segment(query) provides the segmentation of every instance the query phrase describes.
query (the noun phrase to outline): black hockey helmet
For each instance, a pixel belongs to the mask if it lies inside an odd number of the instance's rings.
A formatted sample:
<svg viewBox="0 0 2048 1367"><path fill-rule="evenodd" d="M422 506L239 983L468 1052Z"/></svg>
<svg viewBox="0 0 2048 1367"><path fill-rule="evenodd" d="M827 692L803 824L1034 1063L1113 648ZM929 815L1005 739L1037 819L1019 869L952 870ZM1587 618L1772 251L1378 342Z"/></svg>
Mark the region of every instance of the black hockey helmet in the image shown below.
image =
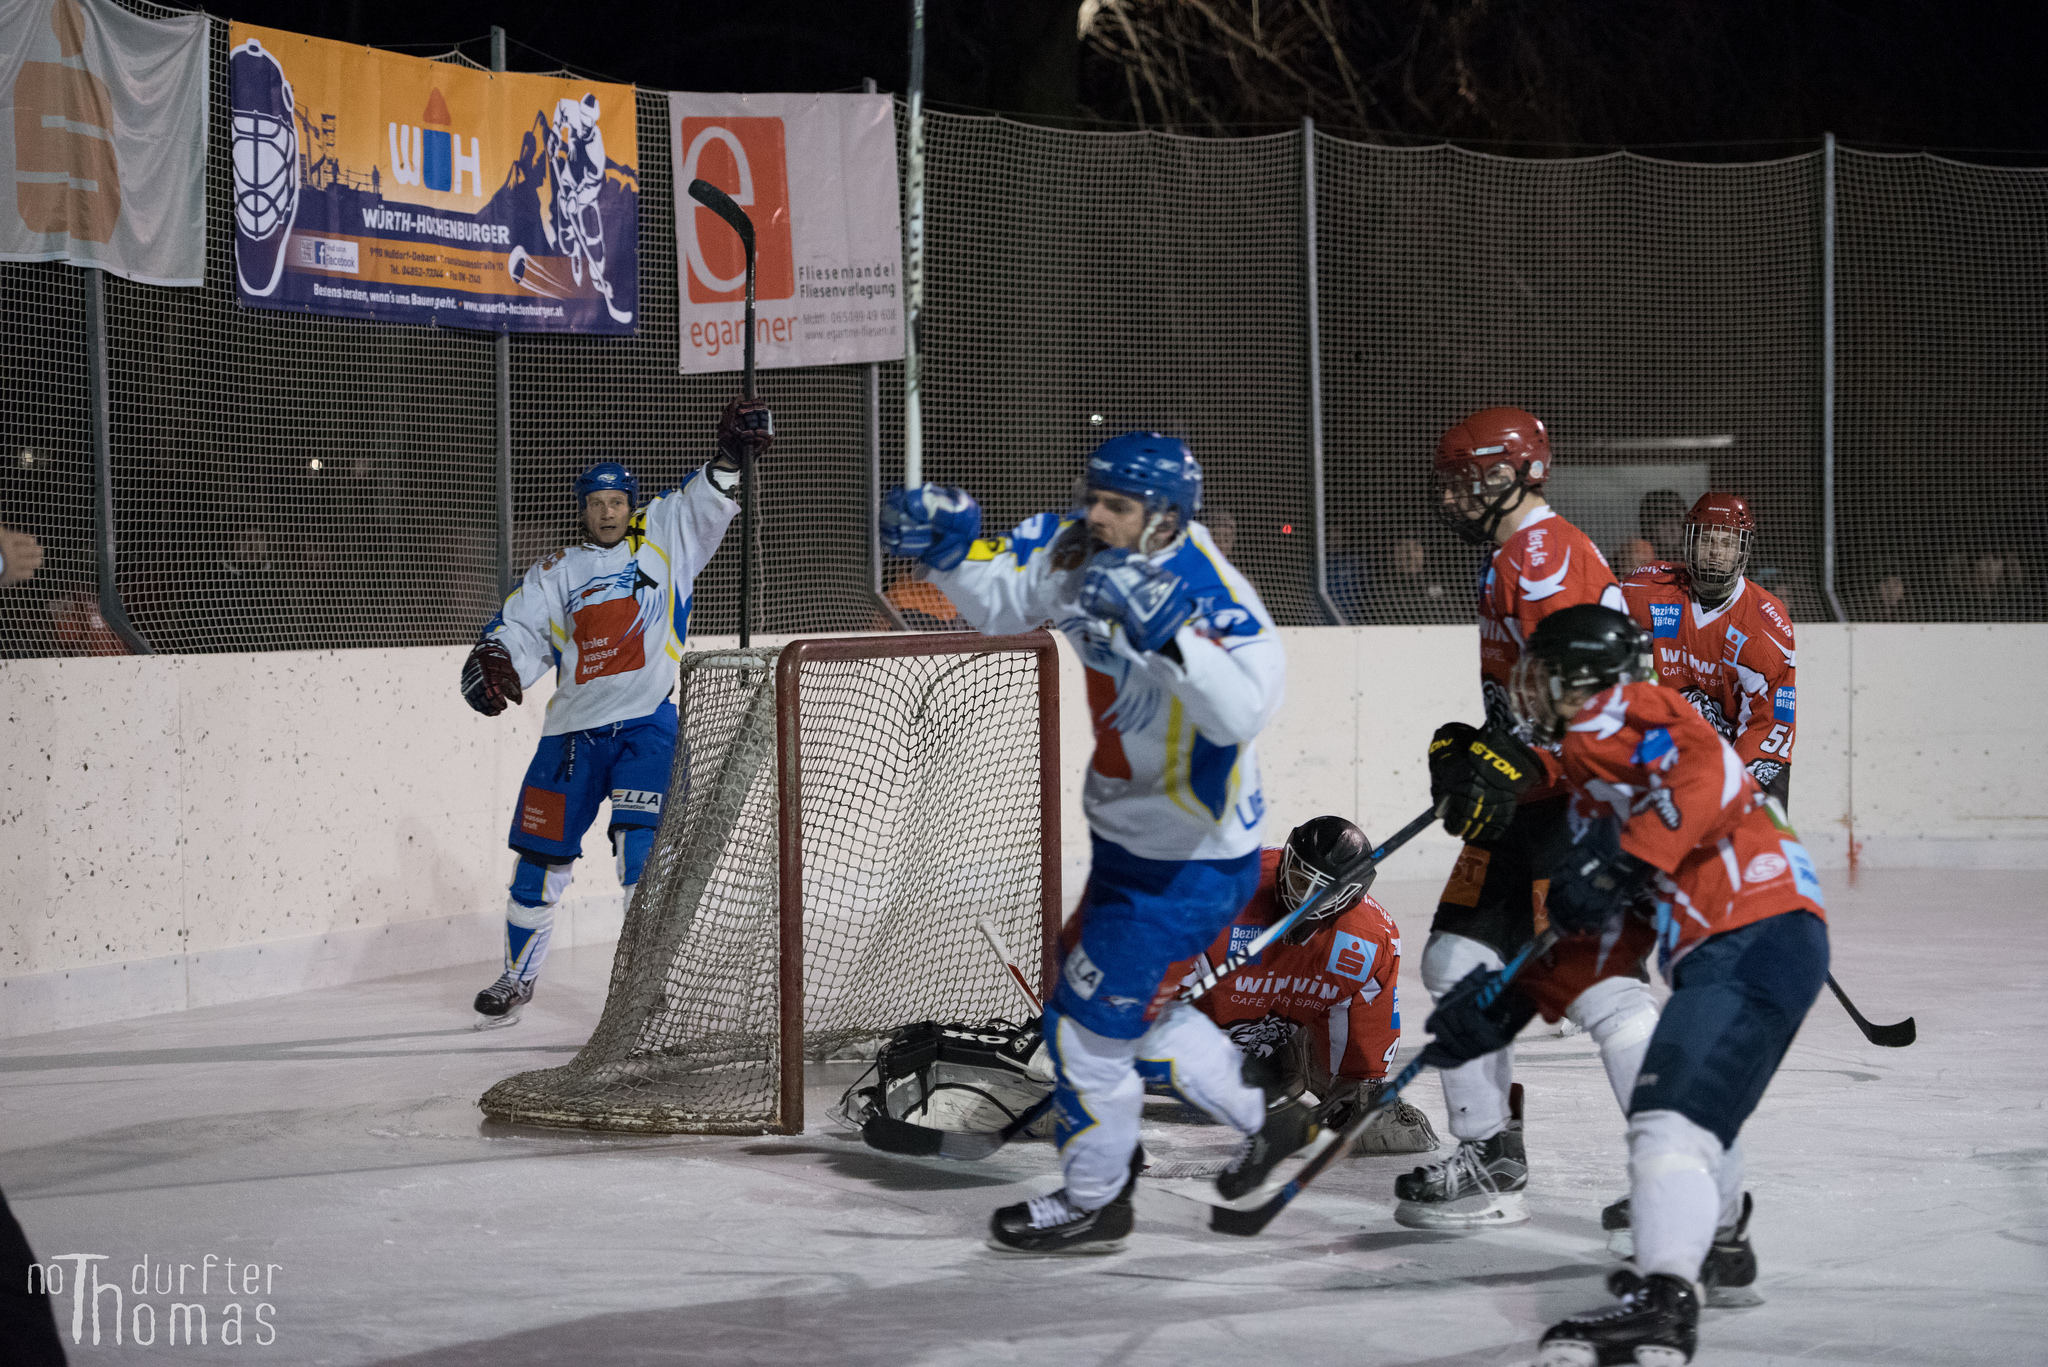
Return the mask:
<svg viewBox="0 0 2048 1367"><path fill-rule="evenodd" d="M1619 684L1655 680L1650 635L1625 613L1599 604L1581 604L1559 610L1543 620L1529 637L1511 678L1510 699L1515 715L1539 741L1560 739L1570 715L1560 715L1559 702L1568 691L1596 692Z"/></svg>
<svg viewBox="0 0 2048 1367"><path fill-rule="evenodd" d="M1314 893L1329 886L1373 849L1361 827L1339 816L1325 814L1296 827L1290 833L1278 864L1275 889L1283 911L1290 913ZM1319 926L1348 910L1363 897L1378 871L1375 866L1359 873L1306 914L1284 938L1285 943L1303 943Z"/></svg>

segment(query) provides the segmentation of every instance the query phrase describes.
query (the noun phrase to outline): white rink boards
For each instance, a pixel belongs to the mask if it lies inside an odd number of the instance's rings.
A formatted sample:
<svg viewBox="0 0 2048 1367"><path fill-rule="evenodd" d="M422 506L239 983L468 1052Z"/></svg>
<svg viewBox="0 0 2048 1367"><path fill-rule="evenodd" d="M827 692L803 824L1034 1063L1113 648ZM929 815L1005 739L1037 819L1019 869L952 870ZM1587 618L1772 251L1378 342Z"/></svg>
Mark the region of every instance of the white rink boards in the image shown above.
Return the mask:
<svg viewBox="0 0 2048 1367"><path fill-rule="evenodd" d="M522 1024L473 1034L467 1004L490 970L456 969L0 1042L0 1180L40 1257L103 1252L101 1279L122 1285L124 1319L151 1303L156 1345L112 1345L113 1294L102 1291L102 1344L70 1346L70 1286L58 1305L73 1362L901 1364L1286 1362L1490 1367L1527 1358L1544 1324L1604 1300L1599 1208L1625 1190L1621 1125L1590 1042L1532 1036L1523 1043L1534 1220L1523 1228L1461 1235L1404 1230L1391 1221L1391 1181L1411 1158L1358 1160L1331 1174L1255 1241L1209 1234L1202 1205L1141 1189L1137 1232L1121 1256L1076 1260L1000 1260L979 1241L989 1210L1058 1184L1048 1145L1018 1145L982 1165L922 1164L871 1153L822 1118L838 1087L813 1087L803 1137L627 1139L486 1131L473 1100L502 1075L563 1060L594 1024L609 968L608 945L557 953ZM1899 1052L1870 1047L1824 995L1747 1133L1764 1306L1706 1313L1701 1364L2012 1364L2041 1361L2048 1320L2048 1136L2040 1042L2048 1036L2048 897L2034 872L1925 872L1830 875L1836 975L1872 1020L1918 1017L1920 1042ZM209 1306L209 1344L166 1346L169 1295L133 1292L135 1265L193 1264L183 1302ZM1405 1023L1412 1046L1426 1011L1414 970L1435 886L1382 883L1409 946ZM227 1258L261 1265L268 1292L221 1292ZM243 1304L244 1345L218 1342L229 1302ZM1426 1077L1414 1094L1444 1132L1440 1091ZM252 1314L260 1301L276 1338L259 1346ZM209 1295L189 1295L209 1253Z"/></svg>

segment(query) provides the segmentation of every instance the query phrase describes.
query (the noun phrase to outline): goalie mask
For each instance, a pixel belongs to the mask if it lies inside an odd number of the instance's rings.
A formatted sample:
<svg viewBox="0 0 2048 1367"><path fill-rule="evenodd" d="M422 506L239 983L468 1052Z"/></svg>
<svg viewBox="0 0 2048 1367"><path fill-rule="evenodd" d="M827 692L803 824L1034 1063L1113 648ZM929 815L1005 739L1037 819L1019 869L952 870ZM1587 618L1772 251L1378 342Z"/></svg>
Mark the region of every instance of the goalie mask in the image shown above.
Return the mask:
<svg viewBox="0 0 2048 1367"><path fill-rule="evenodd" d="M252 39L230 54L231 118L231 162L236 233L236 270L243 291L254 296L267 296L275 290L284 268L284 257L300 196L300 162L293 91L276 59Z"/></svg>
<svg viewBox="0 0 2048 1367"><path fill-rule="evenodd" d="M1276 870L1276 894L1284 912L1292 912L1311 896L1330 886L1373 848L1361 827L1339 816L1325 814L1295 828L1289 835ZM1304 943L1319 928L1361 901L1376 875L1376 866L1356 875L1317 904L1283 938L1284 944Z"/></svg>

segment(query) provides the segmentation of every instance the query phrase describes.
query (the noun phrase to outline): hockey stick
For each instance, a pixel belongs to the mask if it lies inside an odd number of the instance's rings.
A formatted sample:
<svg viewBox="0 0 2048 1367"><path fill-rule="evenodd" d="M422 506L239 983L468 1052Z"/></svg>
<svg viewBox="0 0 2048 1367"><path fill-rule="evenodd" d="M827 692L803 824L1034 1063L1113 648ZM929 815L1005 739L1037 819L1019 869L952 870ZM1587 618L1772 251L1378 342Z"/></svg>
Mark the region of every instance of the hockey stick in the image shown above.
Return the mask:
<svg viewBox="0 0 2048 1367"><path fill-rule="evenodd" d="M1917 1037L1915 1019L1910 1017L1892 1025L1874 1025L1862 1015L1830 973L1826 984L1867 1040L1882 1047L1901 1048L1913 1044Z"/></svg>
<svg viewBox="0 0 2048 1367"><path fill-rule="evenodd" d="M1018 990L1035 1017L1043 1014L1043 1006L1037 995L1031 988L990 920L985 916L977 919L976 927L987 941L1001 963L1009 979Z"/></svg>
<svg viewBox="0 0 2048 1367"><path fill-rule="evenodd" d="M1293 910L1265 929L1243 949L1226 957L1222 966L1207 971L1180 996L1180 1002L1190 1003L1205 995L1260 955L1265 949L1285 935L1309 912L1355 877L1372 868L1432 824L1437 815L1433 806L1420 814L1358 864L1313 893Z"/></svg>
<svg viewBox="0 0 2048 1367"><path fill-rule="evenodd" d="M750 218L728 194L701 178L691 181L687 194L725 221L741 239L745 260L743 379L743 396L749 399L755 398L756 238ZM755 505L751 448L742 450L740 476L743 539L739 593L739 646L743 649L750 647L751 609Z"/></svg>
<svg viewBox="0 0 2048 1367"><path fill-rule="evenodd" d="M1220 1205L1212 1210L1210 1225L1212 1231L1246 1237L1257 1235L1322 1172L1346 1152L1373 1116L1393 1106L1401 1092L1420 1074L1425 1065L1423 1056L1418 1055L1381 1091L1373 1104L1351 1118L1336 1138L1300 1168L1280 1190L1261 1205L1245 1210ZM1547 930L1518 953L1481 988L1477 1002L1481 1009L1491 1005L1532 958L1547 951L1558 938L1556 930Z"/></svg>

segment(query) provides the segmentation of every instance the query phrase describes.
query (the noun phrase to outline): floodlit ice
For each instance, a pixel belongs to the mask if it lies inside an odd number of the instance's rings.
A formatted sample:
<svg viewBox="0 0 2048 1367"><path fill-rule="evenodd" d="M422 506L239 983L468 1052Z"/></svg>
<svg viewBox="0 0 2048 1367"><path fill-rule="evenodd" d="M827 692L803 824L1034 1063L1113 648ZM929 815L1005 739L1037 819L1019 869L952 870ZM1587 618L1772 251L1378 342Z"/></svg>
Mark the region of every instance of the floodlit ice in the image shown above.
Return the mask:
<svg viewBox="0 0 2048 1367"><path fill-rule="evenodd" d="M0 1180L40 1257L101 1252L100 1280L121 1286L123 1345L114 1346L115 1295L101 1291L101 1343L71 1346L72 1286L55 1303L72 1361L486 1364L1392 1364L1487 1367L1526 1359L1548 1322L1605 1301L1599 1208L1625 1191L1623 1131L1592 1043L1530 1031L1517 1070L1527 1089L1531 1224L1468 1234L1411 1232L1392 1223L1390 1184L1412 1157L1348 1161L1253 1241L1209 1234L1205 1207L1151 1182L1140 1188L1137 1232L1120 1256L1064 1260L1002 1259L980 1242L990 1209L1058 1185L1050 1147L1023 1143L977 1166L901 1160L868 1151L825 1118L852 1069L816 1077L802 1137L624 1139L486 1126L474 1100L503 1075L564 1060L595 1024L611 964L609 947L557 952L520 1025L474 1034L467 1002L497 971L486 965L0 1043ZM1873 1021L1917 1016L1920 1042L1903 1051L1871 1047L1824 995L1746 1133L1764 1306L1705 1312L1701 1364L2018 1364L2048 1361L2048 903L2036 874L1917 872L1830 878L1835 974ZM135 1266L191 1264L184 1301L208 1306L208 1344L168 1346L170 1295L134 1294ZM1381 884L1411 947L1403 990L1410 1048L1426 1013L1415 973L1434 886ZM1146 1142L1159 1157L1215 1151L1220 1131L1148 1121ZM224 1293L225 1259L262 1265L269 1291ZM1426 1077L1412 1094L1446 1135L1438 1086ZM228 1304L242 1305L243 1345L220 1344ZM190 1295L209 1254L209 1294ZM257 1302L276 1338L257 1342ZM153 1346L127 1340L153 1319Z"/></svg>

